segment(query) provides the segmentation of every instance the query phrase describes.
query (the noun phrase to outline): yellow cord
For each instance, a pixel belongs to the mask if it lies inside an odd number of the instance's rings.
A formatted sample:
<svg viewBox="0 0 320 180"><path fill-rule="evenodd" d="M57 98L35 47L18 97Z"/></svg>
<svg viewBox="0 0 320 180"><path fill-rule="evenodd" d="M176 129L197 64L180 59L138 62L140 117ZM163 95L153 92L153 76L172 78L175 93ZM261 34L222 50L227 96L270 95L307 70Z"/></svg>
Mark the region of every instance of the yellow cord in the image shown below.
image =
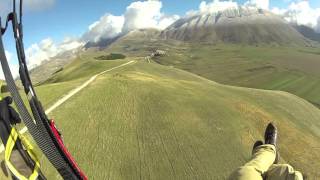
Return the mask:
<svg viewBox="0 0 320 180"><path fill-rule="evenodd" d="M26 137L22 135L13 127L12 129L6 145L5 152L5 161L8 168L13 174L16 177L20 180L36 180L39 174L40 166L40 162L35 153L34 154L34 149L30 142L28 141ZM35 163L34 169L32 175L31 173L30 177L26 177L20 174L10 161L11 154L14 147L18 138L19 138L21 142L26 149L31 158Z"/></svg>

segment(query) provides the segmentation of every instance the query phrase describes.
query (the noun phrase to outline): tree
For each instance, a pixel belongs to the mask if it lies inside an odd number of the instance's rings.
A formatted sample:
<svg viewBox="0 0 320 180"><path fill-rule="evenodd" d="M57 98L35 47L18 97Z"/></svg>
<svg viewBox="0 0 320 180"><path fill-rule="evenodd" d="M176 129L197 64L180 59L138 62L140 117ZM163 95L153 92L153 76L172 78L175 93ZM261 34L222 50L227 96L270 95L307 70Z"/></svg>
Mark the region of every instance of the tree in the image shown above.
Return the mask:
<svg viewBox="0 0 320 180"><path fill-rule="evenodd" d="M4 84L0 83L1 88L0 91L2 93L8 92L8 88L6 84Z"/></svg>

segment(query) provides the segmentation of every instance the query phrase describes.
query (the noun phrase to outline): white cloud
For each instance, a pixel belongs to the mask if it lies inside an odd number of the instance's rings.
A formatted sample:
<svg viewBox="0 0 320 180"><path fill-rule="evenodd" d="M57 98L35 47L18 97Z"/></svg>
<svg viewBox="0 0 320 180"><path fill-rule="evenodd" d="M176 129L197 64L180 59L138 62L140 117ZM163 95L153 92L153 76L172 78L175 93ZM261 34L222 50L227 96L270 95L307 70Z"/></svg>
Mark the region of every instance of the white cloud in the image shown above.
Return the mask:
<svg viewBox="0 0 320 180"><path fill-rule="evenodd" d="M66 38L65 38L63 42L58 46L59 51L57 52L62 53L66 51L69 51L74 50L84 45L84 41L83 43L80 39L76 38L72 38L68 37Z"/></svg>
<svg viewBox="0 0 320 180"><path fill-rule="evenodd" d="M89 41L93 42L97 42L102 39L108 39L113 38L117 36L122 33L125 33L132 30L144 28L154 28L163 29L170 25L180 17L176 15L169 16L161 12L162 4L160 1L139 1L131 3L126 9L126 12L120 16L115 16L111 14L106 14L97 21L90 25L87 32L83 34L81 38L66 38L63 42L59 44L55 44L51 38L44 39L39 43L32 44L26 51L27 62L31 69L41 64L43 61L48 60L57 55L64 52L76 49L84 45L84 43ZM46 2L40 3L41 0L29 0L29 6L36 8L40 7L44 8L46 3L48 6L53 4L55 0L46 0Z"/></svg>
<svg viewBox="0 0 320 180"><path fill-rule="evenodd" d="M150 1L139 1L131 3L126 9L123 15L117 16L110 14L106 14L97 21L90 25L87 32L83 34L81 38L66 38L63 42L59 44L55 44L51 38L44 39L39 43L32 44L26 51L27 62L31 69L41 64L43 61L48 60L57 55L66 51L74 50L82 46L89 41L93 42L97 42L102 39L106 39L113 38L121 34L132 30L144 28L151 28L164 29L170 25L174 22L180 18L176 15L166 15L161 12L162 4L160 1ZM51 6L54 2L54 0L44 0L47 2L39 3L43 0L29 0L29 6L36 9L42 7Z"/></svg>
<svg viewBox="0 0 320 180"><path fill-rule="evenodd" d="M243 5L239 4L235 1L229 0L213 0L210 2L202 1L199 6L198 10L191 10L186 13L186 16L192 16L201 14L214 13L220 12L224 11L228 9L237 9L242 6L243 7L250 7L257 8L268 9L269 5L269 0L252 0L246 1Z"/></svg>
<svg viewBox="0 0 320 180"><path fill-rule="evenodd" d="M113 38L119 35L136 29L151 28L164 29L170 25L180 17L176 15L166 15L161 12L162 4L160 1L153 1L139 1L131 3L126 9L123 15L119 16L115 16L111 14L106 14L97 21L90 25L88 31L82 36L82 40L86 41L90 41L97 42L102 39L106 39Z"/></svg>
<svg viewBox="0 0 320 180"><path fill-rule="evenodd" d="M283 15L287 10L288 9L283 9L276 7L272 8L271 10L274 14Z"/></svg>
<svg viewBox="0 0 320 180"><path fill-rule="evenodd" d="M19 75L19 69L18 64L10 64L10 68L13 78L17 78ZM5 80L5 79L2 69L0 68L1 69L0 72L0 80Z"/></svg>
<svg viewBox="0 0 320 180"><path fill-rule="evenodd" d="M251 6L259 8L268 10L269 8L269 0L251 0L249 1L248 1L243 5L247 6Z"/></svg>
<svg viewBox="0 0 320 180"><path fill-rule="evenodd" d="M320 32L320 16L319 16L317 21L317 25L315 30L318 32Z"/></svg>
<svg viewBox="0 0 320 180"><path fill-rule="evenodd" d="M162 30L166 28L176 21L180 18L178 15L174 15L170 16L162 16L160 19L156 28L157 28Z"/></svg>
<svg viewBox="0 0 320 180"><path fill-rule="evenodd" d="M42 61L47 60L48 60L56 54L57 49L52 40L53 39L47 38L49 39L42 40L38 45L37 43L33 44L28 48L27 47L26 52L27 62L31 69L32 68L41 64Z"/></svg>
<svg viewBox="0 0 320 180"><path fill-rule="evenodd" d="M12 53L6 50L5 49L5 54L7 58L7 60L9 63L12 59L12 55L13 57Z"/></svg>
<svg viewBox="0 0 320 180"><path fill-rule="evenodd" d="M186 16L192 16L201 14L214 13L215 13L227 10L228 9L237 9L240 7L254 8L269 9L269 0L249 0L247 1L243 4L239 4L235 1L229 0L213 0L210 2L202 1L199 6L199 9L197 10L191 10L186 13Z"/></svg>
<svg viewBox="0 0 320 180"><path fill-rule="evenodd" d="M157 19L160 19L161 15L160 9L162 8L162 3L159 1L146 1L142 2L140 1L136 1L138 2L134 2L127 7L125 15L125 22L123 27L123 31L127 32L136 29L151 27L156 27L158 23Z"/></svg>
<svg viewBox="0 0 320 180"><path fill-rule="evenodd" d="M47 38L43 40L39 43L32 44L31 46L27 48L25 52L26 54L26 58L29 69L31 69L39 65L44 61L46 60L50 60L51 58L56 56L67 51L72 51L84 45L83 41L82 43L78 38L72 38L68 37L70 38L65 38L63 42L59 44L55 44L51 38ZM18 70L19 70L18 64L16 63L11 60L16 59L16 55L8 51L5 51L6 56L8 61L9 62L11 71L14 77L17 77L19 74ZM1 68L0 73L0 79L5 79Z"/></svg>
<svg viewBox="0 0 320 180"><path fill-rule="evenodd" d="M310 27L314 29L318 32L320 32L320 8L311 8L309 1L304 0L296 1L286 0L286 2L291 2L288 8L283 8L273 7L270 11L281 16L289 22L298 24L299 25L305 25ZM259 8L269 10L270 4L270 0L250 0L246 1L243 5L238 5L237 2L230 0L214 0L210 2L202 1L199 6L199 10L192 10L186 13L187 16L191 16L206 13L213 13L226 10L232 8L238 8L239 6L248 7Z"/></svg>
<svg viewBox="0 0 320 180"><path fill-rule="evenodd" d="M162 2L160 1L138 1L130 4L127 8L124 16L125 20L124 25L122 31L125 32L131 31L131 30L147 28L152 28L163 29L170 25L180 17L176 15L171 16L165 15L161 12L162 6Z"/></svg>
<svg viewBox="0 0 320 180"><path fill-rule="evenodd" d="M100 20L95 22L89 26L89 29L82 37L84 41L91 41L96 42L100 40L100 39L113 38L120 34L122 32L122 28L124 23L124 17L122 16L115 16L110 14L106 14L100 18Z"/></svg>
<svg viewBox="0 0 320 180"><path fill-rule="evenodd" d="M202 13L214 13L226 10L227 9L234 8L238 8L238 6L237 2L230 1L226 1L214 0L214 1L207 3L206 1L202 1L199 6L199 12Z"/></svg>
<svg viewBox="0 0 320 180"><path fill-rule="evenodd" d="M284 9L274 8L270 11L281 16L286 20L289 22L298 24L299 25L305 25L314 29L318 32L320 32L320 20L319 22L320 14L320 8L312 8L309 3L308 1L302 1L298 2L292 2L287 9Z"/></svg>
<svg viewBox="0 0 320 180"><path fill-rule="evenodd" d="M44 61L46 60L50 60L51 58L56 56L67 51L71 51L83 46L83 42L77 39L70 38L66 38L63 42L59 44L55 44L51 38L48 38L43 40L39 43L32 44L29 48L26 49L26 56L28 65L31 69L39 65Z"/></svg>
<svg viewBox="0 0 320 180"><path fill-rule="evenodd" d="M10 52L6 50L5 49L5 54L7 58L8 64L9 62L11 72L14 78L18 77L19 71L18 66L17 64L13 62L13 60L15 57L15 55L14 55ZM0 79L4 80L5 79L4 76L2 69L0 67Z"/></svg>
<svg viewBox="0 0 320 180"><path fill-rule="evenodd" d="M12 57L12 53L6 50L5 49L5 54L7 58L7 61L10 63ZM2 70L1 68L0 75L0 79L3 80L4 80L4 75Z"/></svg>

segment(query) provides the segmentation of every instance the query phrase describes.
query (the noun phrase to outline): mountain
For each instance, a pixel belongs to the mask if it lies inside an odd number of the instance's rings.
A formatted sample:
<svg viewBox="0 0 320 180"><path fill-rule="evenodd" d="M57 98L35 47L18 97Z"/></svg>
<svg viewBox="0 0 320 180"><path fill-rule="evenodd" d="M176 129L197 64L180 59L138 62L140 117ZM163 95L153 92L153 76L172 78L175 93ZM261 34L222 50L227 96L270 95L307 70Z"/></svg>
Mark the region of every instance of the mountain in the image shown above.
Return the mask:
<svg viewBox="0 0 320 180"><path fill-rule="evenodd" d="M293 27L280 17L265 10L254 8L239 7L238 9L230 9L220 12L194 15L185 17L178 20L166 29L162 31L155 29L138 29L116 37L107 39L102 39L97 42L88 42L82 47L86 50L91 49L101 51L113 49L112 52L123 51L128 55L148 55L153 50L158 48L153 46L159 42L173 43L175 39L178 46L177 41L193 43L201 42L210 43L231 43L253 45L261 45L265 44L289 46L293 45L306 46L314 46L310 40L320 41L320 35L305 26ZM31 76L36 83L42 82L56 72L61 70L69 61L70 57L74 54L69 54L69 56L57 56L35 68L31 72ZM119 44L124 45L119 49ZM153 47L149 47L151 43Z"/></svg>
<svg viewBox="0 0 320 180"><path fill-rule="evenodd" d="M152 28L149 28L145 29L141 29L133 30L129 32L125 33L123 33L113 38L107 38L98 40L100 41L94 42L90 41L85 44L84 48L86 49L93 48L97 48L101 50L106 48L110 45L112 45L112 43L123 40L128 40L131 38L143 40L151 40L155 38L158 38L160 34L160 30Z"/></svg>
<svg viewBox="0 0 320 180"><path fill-rule="evenodd" d="M90 41L85 44L84 47L85 49L94 48L102 49L107 47L109 45L118 40L122 35L119 35L113 38L109 38L101 39L99 41L95 42Z"/></svg>
<svg viewBox="0 0 320 180"><path fill-rule="evenodd" d="M307 38L308 38L315 41L320 42L320 33L318 33L313 29L307 26L303 25L293 25L294 28L303 35Z"/></svg>
<svg viewBox="0 0 320 180"><path fill-rule="evenodd" d="M126 34L120 39L123 40L134 40L139 39L145 41L147 40L152 41L158 40L159 36L161 32L160 30L152 28L145 28L147 29L142 29L134 30Z"/></svg>
<svg viewBox="0 0 320 180"><path fill-rule="evenodd" d="M158 44L156 43L160 41L160 33L162 32L156 29L140 29L129 32L120 37L117 41L113 43L106 49L105 50L109 52L121 52L127 54L125 55L134 56L146 56L153 50L153 46L150 46L150 44Z"/></svg>
<svg viewBox="0 0 320 180"><path fill-rule="evenodd" d="M255 8L240 7L236 9L228 9L221 12L197 14L193 16L188 16L177 21L162 32L161 37L167 39L173 39L192 42L204 42L215 43L219 42L249 44L252 45L266 44L289 45L300 45L304 46L309 44L307 40L284 20L268 11Z"/></svg>
<svg viewBox="0 0 320 180"><path fill-rule="evenodd" d="M50 60L44 61L38 66L30 70L30 75L32 80L34 84L42 83L56 73L60 71L68 64L72 62L72 60L76 58L78 54L82 51L81 48L78 48L78 49L67 51L64 52L59 54L56 56L51 58Z"/></svg>

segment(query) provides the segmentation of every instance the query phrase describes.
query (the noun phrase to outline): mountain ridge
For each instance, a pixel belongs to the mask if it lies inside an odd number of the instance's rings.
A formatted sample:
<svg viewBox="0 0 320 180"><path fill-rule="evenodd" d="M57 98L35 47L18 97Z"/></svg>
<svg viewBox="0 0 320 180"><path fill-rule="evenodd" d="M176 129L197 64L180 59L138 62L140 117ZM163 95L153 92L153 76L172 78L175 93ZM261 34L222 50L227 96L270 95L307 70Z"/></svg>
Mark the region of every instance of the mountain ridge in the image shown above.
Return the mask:
<svg viewBox="0 0 320 180"><path fill-rule="evenodd" d="M240 7L217 12L209 13L202 13L182 18L178 20L167 28L161 33L161 37L165 39L173 39L185 41L200 42L208 42L215 43L219 42L232 43L242 43L252 45L267 44L308 46L309 44L308 40L287 23L284 19L266 10L256 8Z"/></svg>
<svg viewBox="0 0 320 180"><path fill-rule="evenodd" d="M151 28L134 30L124 34L121 34L114 38L108 39L102 39L97 42L88 42L83 46L83 50L88 51L92 50L97 51L102 51L110 46L134 39L140 38L139 42L143 43L147 41L153 42L160 41L173 41L171 40L193 43L208 43L208 45L212 44L223 43L238 44L256 46L302 46L313 47L314 43L310 40L308 36L297 31L292 24L290 24L280 17L266 10L255 8L248 8L240 7L237 9L230 9L220 12L196 14L187 16L178 20L164 30L160 30ZM31 71L31 76L35 78L35 82L42 82L51 75L60 70L65 65L70 62L65 58L54 57L50 60L43 63ZM127 49L129 54L135 55L140 54L132 44L124 48ZM42 73L44 68L48 69L43 77ZM148 55L146 50L143 54ZM133 40L134 44L138 42Z"/></svg>
<svg viewBox="0 0 320 180"><path fill-rule="evenodd" d="M313 29L307 26L303 25L292 24L293 27L299 32L307 38L314 41L320 42L320 33L317 32Z"/></svg>

